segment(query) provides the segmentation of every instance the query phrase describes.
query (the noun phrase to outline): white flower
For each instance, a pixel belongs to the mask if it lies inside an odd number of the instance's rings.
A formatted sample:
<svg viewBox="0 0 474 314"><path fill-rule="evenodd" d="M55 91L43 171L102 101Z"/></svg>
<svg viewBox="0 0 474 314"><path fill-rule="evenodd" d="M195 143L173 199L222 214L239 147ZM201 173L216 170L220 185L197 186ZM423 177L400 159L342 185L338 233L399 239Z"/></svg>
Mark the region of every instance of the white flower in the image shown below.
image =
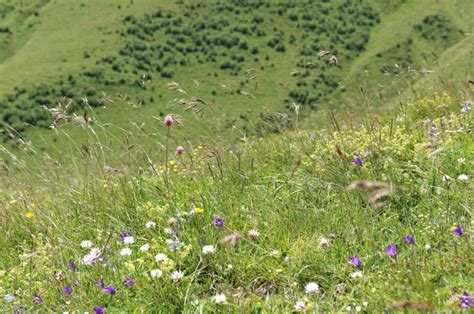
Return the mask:
<svg viewBox="0 0 474 314"><path fill-rule="evenodd" d="M178 222L176 218L172 217L168 219L168 224L172 226L176 225Z"/></svg>
<svg viewBox="0 0 474 314"><path fill-rule="evenodd" d="M248 233L249 237L250 237L255 240L256 239L258 238L260 234L259 231L258 231L255 229L251 229L251 231L250 229Z"/></svg>
<svg viewBox="0 0 474 314"><path fill-rule="evenodd" d="M156 223L153 221L148 221L145 226L146 226L147 229L154 229L156 227Z"/></svg>
<svg viewBox="0 0 474 314"><path fill-rule="evenodd" d="M141 246L140 249L141 252L147 252L149 249L150 248L149 244L145 244Z"/></svg>
<svg viewBox="0 0 474 314"><path fill-rule="evenodd" d="M85 240L81 242L80 246L83 248L91 248L92 246L92 242L88 240Z"/></svg>
<svg viewBox="0 0 474 314"><path fill-rule="evenodd" d="M132 254L132 250L129 248L124 248L120 250L120 255L123 256L128 256Z"/></svg>
<svg viewBox="0 0 474 314"><path fill-rule="evenodd" d="M159 263L168 261L168 259L167 255L162 253L158 253L155 257L156 262L158 262Z"/></svg>
<svg viewBox="0 0 474 314"><path fill-rule="evenodd" d="M5 301L8 302L13 302L17 299L15 297L9 294L6 294L4 297Z"/></svg>
<svg viewBox="0 0 474 314"><path fill-rule="evenodd" d="M458 177L458 180L462 181L466 181L468 180L468 176L464 174L460 174Z"/></svg>
<svg viewBox="0 0 474 314"><path fill-rule="evenodd" d="M367 307L369 303L366 301L363 302L364 307Z"/></svg>
<svg viewBox="0 0 474 314"><path fill-rule="evenodd" d="M305 286L305 293L308 294L315 294L319 291L319 287L317 283L311 282Z"/></svg>
<svg viewBox="0 0 474 314"><path fill-rule="evenodd" d="M123 238L123 242L125 245L129 244L133 244L135 242L133 236L127 236Z"/></svg>
<svg viewBox="0 0 474 314"><path fill-rule="evenodd" d="M205 245L207 246L204 246L202 250L203 254L207 255L214 254L216 250L214 246L210 245Z"/></svg>
<svg viewBox="0 0 474 314"><path fill-rule="evenodd" d="M450 177L447 175L443 175L442 179L444 181L442 182L449 183L447 182L451 181L451 177Z"/></svg>
<svg viewBox="0 0 474 314"><path fill-rule="evenodd" d="M175 283L177 283L181 281L184 276L184 274L180 271L173 271L175 272L171 273L171 280Z"/></svg>
<svg viewBox="0 0 474 314"><path fill-rule="evenodd" d="M225 294L218 294L214 296L214 302L218 304L222 303L226 303L227 299L227 298Z"/></svg>
<svg viewBox="0 0 474 314"><path fill-rule="evenodd" d="M159 269L153 269L155 270L151 270L150 274L152 278L161 278L163 274L163 272Z"/></svg>
<svg viewBox="0 0 474 314"><path fill-rule="evenodd" d="M426 249L424 250L430 250L431 249L431 245L429 244L425 244L424 248Z"/></svg>
<svg viewBox="0 0 474 314"><path fill-rule="evenodd" d="M298 300L294 306L294 310L297 312L301 312L305 311L307 307L305 302L301 300L299 300L299 302Z"/></svg>
<svg viewBox="0 0 474 314"><path fill-rule="evenodd" d="M360 312L362 309L362 307L360 306L356 306L355 309L356 312Z"/></svg>
<svg viewBox="0 0 474 314"><path fill-rule="evenodd" d="M327 248L329 247L329 243L330 243L328 239L324 237L322 237L319 242L319 247L323 249Z"/></svg>
<svg viewBox="0 0 474 314"><path fill-rule="evenodd" d="M233 269L233 265L232 264L228 264L227 266L227 270L229 270L229 271Z"/></svg>
<svg viewBox="0 0 474 314"><path fill-rule="evenodd" d="M97 260L100 256L100 250L96 248L92 248L90 252L83 257L83 263L90 266L91 265L95 262L97 261Z"/></svg>
<svg viewBox="0 0 474 314"><path fill-rule="evenodd" d="M176 233L170 228L166 228L162 231L164 231L164 233L170 236L174 235Z"/></svg>
<svg viewBox="0 0 474 314"><path fill-rule="evenodd" d="M274 251L273 249L270 253L271 256L279 256L280 255L280 251L276 249Z"/></svg>
<svg viewBox="0 0 474 314"><path fill-rule="evenodd" d="M458 158L458 160L457 160L459 164L464 165L466 161L465 158Z"/></svg>
<svg viewBox="0 0 474 314"><path fill-rule="evenodd" d="M362 278L363 277L363 273L360 271L356 271L354 272L353 272L349 275L354 279Z"/></svg>

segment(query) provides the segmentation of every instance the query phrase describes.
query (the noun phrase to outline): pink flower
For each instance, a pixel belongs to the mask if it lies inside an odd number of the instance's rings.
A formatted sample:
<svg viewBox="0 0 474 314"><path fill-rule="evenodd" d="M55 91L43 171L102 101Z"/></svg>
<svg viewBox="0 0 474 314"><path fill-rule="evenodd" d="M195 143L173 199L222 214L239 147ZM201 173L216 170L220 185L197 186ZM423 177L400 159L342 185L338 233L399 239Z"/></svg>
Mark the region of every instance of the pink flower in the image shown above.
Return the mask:
<svg viewBox="0 0 474 314"><path fill-rule="evenodd" d="M184 153L185 149L183 148L185 147L179 146L176 148L176 154L180 155Z"/></svg>
<svg viewBox="0 0 474 314"><path fill-rule="evenodd" d="M172 116L171 115L167 115L164 120L165 125L169 127L174 123L174 120Z"/></svg>

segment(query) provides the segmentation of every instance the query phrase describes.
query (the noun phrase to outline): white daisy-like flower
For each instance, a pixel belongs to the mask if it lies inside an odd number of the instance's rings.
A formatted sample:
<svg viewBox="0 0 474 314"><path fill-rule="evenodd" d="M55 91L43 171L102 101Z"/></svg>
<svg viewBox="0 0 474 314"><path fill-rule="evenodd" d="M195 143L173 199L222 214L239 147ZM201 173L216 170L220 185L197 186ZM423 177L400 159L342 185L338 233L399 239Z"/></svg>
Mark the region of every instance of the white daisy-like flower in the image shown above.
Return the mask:
<svg viewBox="0 0 474 314"><path fill-rule="evenodd" d="M141 252L145 252L149 251L150 247L150 246L149 244L145 244L141 246L140 249Z"/></svg>
<svg viewBox="0 0 474 314"><path fill-rule="evenodd" d="M363 303L364 307L367 307L369 303L367 302L369 301L364 301Z"/></svg>
<svg viewBox="0 0 474 314"><path fill-rule="evenodd" d="M91 248L92 246L92 242L89 240L83 240L80 245L83 248Z"/></svg>
<svg viewBox="0 0 474 314"><path fill-rule="evenodd" d="M168 259L167 255L162 253L158 253L155 257L156 262L160 263L168 261Z"/></svg>
<svg viewBox="0 0 474 314"><path fill-rule="evenodd" d="M255 229L252 229L248 231L248 233L249 237L255 240L256 239L259 237L260 233L259 231Z"/></svg>
<svg viewBox="0 0 474 314"><path fill-rule="evenodd" d="M16 299L13 295L7 294L4 297L5 301L10 303L15 301Z"/></svg>
<svg viewBox="0 0 474 314"><path fill-rule="evenodd" d="M363 277L363 273L360 271L356 271L354 272L353 272L349 275L354 279L362 278Z"/></svg>
<svg viewBox="0 0 474 314"><path fill-rule="evenodd" d="M207 246L204 246L202 250L203 254L208 255L214 254L216 250L214 246L210 245L205 245Z"/></svg>
<svg viewBox="0 0 474 314"><path fill-rule="evenodd" d="M177 283L181 281L184 276L183 272L179 271L174 271L173 273L172 271L170 278L171 276L171 280L175 283Z"/></svg>
<svg viewBox="0 0 474 314"><path fill-rule="evenodd" d="M460 174L458 177L458 180L462 181L466 181L468 180L468 176L464 174Z"/></svg>
<svg viewBox="0 0 474 314"><path fill-rule="evenodd" d="M233 265L232 264L228 264L227 266L227 270L229 270L229 271L233 269Z"/></svg>
<svg viewBox="0 0 474 314"><path fill-rule="evenodd" d="M135 242L133 236L127 236L123 238L123 242L125 245L132 244Z"/></svg>
<svg viewBox="0 0 474 314"><path fill-rule="evenodd" d="M360 306L356 306L355 309L356 312L358 312L362 311L362 307Z"/></svg>
<svg viewBox="0 0 474 314"><path fill-rule="evenodd" d="M156 223L153 221L148 221L145 226L146 226L147 229L154 229L156 227Z"/></svg>
<svg viewBox="0 0 474 314"><path fill-rule="evenodd" d="M217 304L225 303L227 302L227 298L225 294L218 294L214 296L214 302Z"/></svg>
<svg viewBox="0 0 474 314"><path fill-rule="evenodd" d="M294 311L298 312L302 312L306 310L307 308L307 306L305 302L301 300L300 300L296 302L294 306Z"/></svg>
<svg viewBox="0 0 474 314"><path fill-rule="evenodd" d="M132 250L129 248L124 248L120 250L120 255L123 256L128 256L132 254Z"/></svg>
<svg viewBox="0 0 474 314"><path fill-rule="evenodd" d="M90 252L83 257L83 263L90 266L91 265L96 262L99 258L101 253L99 249L95 248L92 248Z"/></svg>
<svg viewBox="0 0 474 314"><path fill-rule="evenodd" d="M305 286L305 293L308 294L315 294L319 292L319 285L317 283L311 282Z"/></svg>
<svg viewBox="0 0 474 314"><path fill-rule="evenodd" d="M329 239L328 239L324 237L322 237L321 239L320 237L319 246L320 248L324 249L328 248L330 243Z"/></svg>
<svg viewBox="0 0 474 314"><path fill-rule="evenodd" d="M426 249L424 250L430 250L431 249L431 245L429 244L425 244L424 248Z"/></svg>
<svg viewBox="0 0 474 314"><path fill-rule="evenodd" d="M163 276L163 272L159 269L153 269L155 270L151 270L150 274L152 278L161 278Z"/></svg>

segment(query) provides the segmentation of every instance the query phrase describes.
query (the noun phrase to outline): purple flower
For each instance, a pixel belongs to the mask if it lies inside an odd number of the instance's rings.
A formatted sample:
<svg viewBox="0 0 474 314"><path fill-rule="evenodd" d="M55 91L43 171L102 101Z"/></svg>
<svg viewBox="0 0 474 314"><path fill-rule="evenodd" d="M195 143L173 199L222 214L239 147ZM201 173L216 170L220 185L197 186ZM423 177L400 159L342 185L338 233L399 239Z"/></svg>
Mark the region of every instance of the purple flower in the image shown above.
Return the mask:
<svg viewBox="0 0 474 314"><path fill-rule="evenodd" d="M362 159L360 155L357 155L352 161L354 164L358 166L362 166L363 163Z"/></svg>
<svg viewBox="0 0 474 314"><path fill-rule="evenodd" d="M174 123L174 120L172 116L171 115L167 115L164 120L164 124L169 127Z"/></svg>
<svg viewBox="0 0 474 314"><path fill-rule="evenodd" d="M223 218L219 216L220 217L215 218L213 222L213 224L216 228L220 228L222 227L224 222Z"/></svg>
<svg viewBox="0 0 474 314"><path fill-rule="evenodd" d="M74 272L76 270L76 266L74 262L71 261L68 266L68 268L69 270Z"/></svg>
<svg viewBox="0 0 474 314"><path fill-rule="evenodd" d="M465 291L461 297L459 299L460 303L460 307L463 309L466 309L474 306L474 298L468 294L469 293Z"/></svg>
<svg viewBox="0 0 474 314"><path fill-rule="evenodd" d="M394 259L397 258L397 248L396 244L389 244L385 250L384 250L387 255Z"/></svg>
<svg viewBox="0 0 474 314"><path fill-rule="evenodd" d="M21 314L21 312L20 308L16 308L14 311L14 314Z"/></svg>
<svg viewBox="0 0 474 314"><path fill-rule="evenodd" d="M101 280L97 280L95 283L95 285L101 288L104 288L105 286L103 279L99 279Z"/></svg>
<svg viewBox="0 0 474 314"><path fill-rule="evenodd" d="M437 130L435 125L432 125L430 128L429 132L428 130L428 135L433 136L437 136Z"/></svg>
<svg viewBox="0 0 474 314"><path fill-rule="evenodd" d="M68 296L72 294L73 290L70 284L69 284L65 286L62 291L64 293L62 294L68 295Z"/></svg>
<svg viewBox="0 0 474 314"><path fill-rule="evenodd" d="M463 234L463 230L460 224L457 224L456 228L451 232L456 236L461 237Z"/></svg>
<svg viewBox="0 0 474 314"><path fill-rule="evenodd" d="M111 285L109 285L103 289L104 293L107 294L111 295L115 295L116 291L116 289Z"/></svg>
<svg viewBox="0 0 474 314"><path fill-rule="evenodd" d="M96 314L101 314L105 313L105 309L104 305L100 305L102 306L95 306L93 309Z"/></svg>
<svg viewBox="0 0 474 314"><path fill-rule="evenodd" d="M361 267L362 265L362 263L358 255L354 255L349 258L349 263L357 267Z"/></svg>
<svg viewBox="0 0 474 314"><path fill-rule="evenodd" d="M126 286L130 286L129 287L134 285L136 283L129 277L127 277L125 281L122 283Z"/></svg>
<svg viewBox="0 0 474 314"><path fill-rule="evenodd" d="M33 301L37 303L43 303L43 298L42 300L41 296L37 295L33 295Z"/></svg>
<svg viewBox="0 0 474 314"><path fill-rule="evenodd" d="M122 244L123 243L125 238L132 235L131 234L130 232L122 232L124 233L120 233L119 236L121 240Z"/></svg>
<svg viewBox="0 0 474 314"><path fill-rule="evenodd" d="M408 235L403 238L403 239L406 243L411 245L415 245L415 241L416 242L414 237L412 235Z"/></svg>

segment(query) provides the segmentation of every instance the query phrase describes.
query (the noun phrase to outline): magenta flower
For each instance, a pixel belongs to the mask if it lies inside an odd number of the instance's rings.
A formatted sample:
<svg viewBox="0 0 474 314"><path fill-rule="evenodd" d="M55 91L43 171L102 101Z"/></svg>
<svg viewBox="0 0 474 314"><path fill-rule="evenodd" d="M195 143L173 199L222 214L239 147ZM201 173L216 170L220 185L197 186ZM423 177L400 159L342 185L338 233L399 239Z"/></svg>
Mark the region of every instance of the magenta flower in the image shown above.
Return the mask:
<svg viewBox="0 0 474 314"><path fill-rule="evenodd" d="M412 235L408 235L403 238L403 239L406 243L411 245L415 245L415 239Z"/></svg>
<svg viewBox="0 0 474 314"><path fill-rule="evenodd" d="M456 228L451 232L456 236L461 237L463 234L463 230L460 224L457 224Z"/></svg>
<svg viewBox="0 0 474 314"><path fill-rule="evenodd" d="M397 258L397 248L396 244L389 244L384 251L386 252L388 256L394 259Z"/></svg>
<svg viewBox="0 0 474 314"><path fill-rule="evenodd" d="M167 115L164 120L165 125L169 127L173 125L172 124L174 123L174 120L172 116L171 115Z"/></svg>
<svg viewBox="0 0 474 314"><path fill-rule="evenodd" d="M37 303L43 303L43 298L42 300L41 296L37 295L33 295L33 301Z"/></svg>
<svg viewBox="0 0 474 314"><path fill-rule="evenodd" d="M176 154L180 155L184 153L185 149L183 148L185 147L179 146L176 148Z"/></svg>
<svg viewBox="0 0 474 314"><path fill-rule="evenodd" d="M216 228L220 228L222 227L224 222L223 218L219 216L220 217L215 218L213 222L213 224Z"/></svg>
<svg viewBox="0 0 474 314"><path fill-rule="evenodd" d="M116 291L116 289L111 285L109 285L103 289L104 293L107 294L111 295L115 295Z"/></svg>
<svg viewBox="0 0 474 314"><path fill-rule="evenodd" d="M62 291L64 293L62 294L68 295L68 296L72 294L73 290L70 284L69 284L65 286Z"/></svg>
<svg viewBox="0 0 474 314"><path fill-rule="evenodd" d="M96 314L103 314L105 313L105 309L104 305L100 305L102 306L95 306L93 309Z"/></svg>
<svg viewBox="0 0 474 314"><path fill-rule="evenodd" d="M71 261L68 266L68 268L69 270L74 272L76 270L76 266L74 262Z"/></svg>
<svg viewBox="0 0 474 314"><path fill-rule="evenodd" d="M474 298L468 294L469 293L465 291L461 297L459 299L460 303L460 307L463 309L468 309L466 308L474 307Z"/></svg>
<svg viewBox="0 0 474 314"><path fill-rule="evenodd" d="M358 255L354 255L349 258L349 263L357 267L361 267L362 265L362 263Z"/></svg>
<svg viewBox="0 0 474 314"><path fill-rule="evenodd" d="M352 161L354 164L358 166L362 166L363 163L362 159L360 155L357 155Z"/></svg>
<svg viewBox="0 0 474 314"><path fill-rule="evenodd" d="M134 285L136 283L129 277L127 277L125 281L122 283L126 286L129 286L130 287Z"/></svg>
<svg viewBox="0 0 474 314"><path fill-rule="evenodd" d="M99 279L101 280L97 280L95 283L95 285L101 288L104 288L105 287L105 283L104 283L103 279Z"/></svg>

